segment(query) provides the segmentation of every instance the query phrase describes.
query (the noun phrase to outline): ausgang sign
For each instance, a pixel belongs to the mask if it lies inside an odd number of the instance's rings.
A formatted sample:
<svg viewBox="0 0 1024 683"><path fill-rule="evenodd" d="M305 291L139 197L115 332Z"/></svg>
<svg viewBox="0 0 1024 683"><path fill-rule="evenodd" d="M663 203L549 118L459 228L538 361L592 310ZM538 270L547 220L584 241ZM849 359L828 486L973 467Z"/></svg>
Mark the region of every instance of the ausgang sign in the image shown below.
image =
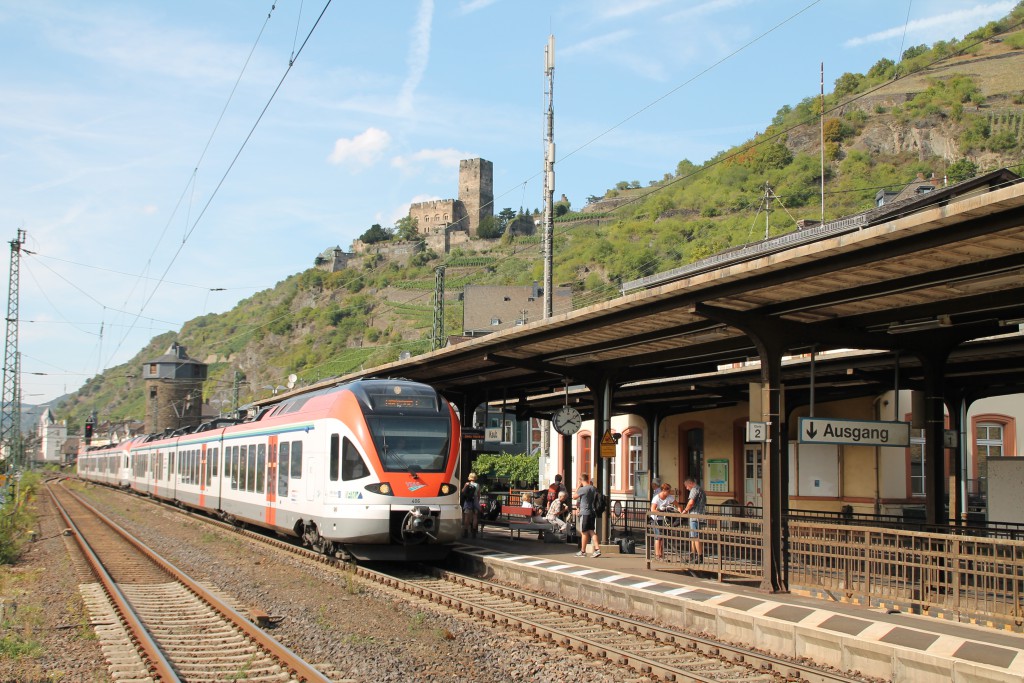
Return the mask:
<svg viewBox="0 0 1024 683"><path fill-rule="evenodd" d="M868 421L807 417L799 419L799 442L810 444L850 444L855 445L909 447L910 425L906 422Z"/></svg>

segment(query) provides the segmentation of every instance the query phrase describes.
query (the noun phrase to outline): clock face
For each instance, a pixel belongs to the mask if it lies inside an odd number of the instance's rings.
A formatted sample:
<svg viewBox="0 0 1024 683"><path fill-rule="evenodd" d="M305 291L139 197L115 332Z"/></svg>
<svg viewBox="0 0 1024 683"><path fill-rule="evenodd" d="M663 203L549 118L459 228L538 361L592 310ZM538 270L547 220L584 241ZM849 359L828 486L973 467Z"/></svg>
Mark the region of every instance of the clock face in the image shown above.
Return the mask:
<svg viewBox="0 0 1024 683"><path fill-rule="evenodd" d="M578 411L568 406L564 406L556 411L552 416L552 424L557 432L564 435L571 435L577 432L580 428L582 420Z"/></svg>

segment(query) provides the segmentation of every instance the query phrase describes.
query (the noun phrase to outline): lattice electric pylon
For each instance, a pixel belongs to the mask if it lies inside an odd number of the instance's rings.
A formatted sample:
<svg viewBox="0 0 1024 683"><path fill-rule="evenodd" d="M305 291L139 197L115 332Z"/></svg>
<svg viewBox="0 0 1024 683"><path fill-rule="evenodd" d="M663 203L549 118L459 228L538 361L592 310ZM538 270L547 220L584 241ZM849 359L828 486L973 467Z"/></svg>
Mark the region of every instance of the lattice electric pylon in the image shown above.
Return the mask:
<svg viewBox="0 0 1024 683"><path fill-rule="evenodd" d="M444 346L445 342L444 300L445 278L445 266L438 266L435 270L435 285L434 308L433 326L432 335L432 351Z"/></svg>
<svg viewBox="0 0 1024 683"><path fill-rule="evenodd" d="M0 414L0 442L5 460L3 470L9 470L20 465L21 447L22 443L20 431L20 387L18 361L19 284L20 280L20 256L26 233L19 228L17 238L10 241L11 250L8 305L7 309L2 388L2 414Z"/></svg>

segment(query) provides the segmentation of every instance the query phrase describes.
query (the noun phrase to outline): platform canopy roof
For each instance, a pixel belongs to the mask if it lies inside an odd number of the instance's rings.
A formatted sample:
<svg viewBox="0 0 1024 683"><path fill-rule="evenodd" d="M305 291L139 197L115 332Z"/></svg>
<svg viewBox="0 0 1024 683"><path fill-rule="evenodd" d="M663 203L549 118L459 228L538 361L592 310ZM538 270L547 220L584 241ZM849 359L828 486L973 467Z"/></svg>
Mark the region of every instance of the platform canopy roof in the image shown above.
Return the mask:
<svg viewBox="0 0 1024 683"><path fill-rule="evenodd" d="M565 385L596 387L603 376L612 380L614 413L685 413L746 402L750 383L760 381L758 339L781 345L793 356L782 365L788 409L807 401L813 364L816 402L876 394L891 388L920 388L924 379L919 354L946 344L954 348L946 371L950 386L970 397L1024 392L1024 234L1024 183L1004 170L893 207L790 233L632 284L637 288L612 300L382 366L319 383L317 387L367 376L401 377L433 384L461 409L471 409L481 401L505 401L521 416L545 417L566 400ZM569 389L570 400L586 415L593 405L588 392Z"/></svg>

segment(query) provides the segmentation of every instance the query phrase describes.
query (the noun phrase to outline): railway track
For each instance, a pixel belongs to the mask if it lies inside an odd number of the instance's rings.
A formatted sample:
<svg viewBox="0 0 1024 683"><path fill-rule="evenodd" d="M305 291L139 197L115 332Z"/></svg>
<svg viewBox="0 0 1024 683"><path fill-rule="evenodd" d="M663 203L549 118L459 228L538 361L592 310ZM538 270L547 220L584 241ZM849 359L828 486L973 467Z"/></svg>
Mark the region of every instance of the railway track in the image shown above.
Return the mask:
<svg viewBox="0 0 1024 683"><path fill-rule="evenodd" d="M76 495L60 486L48 484L47 489L113 606L104 620L107 631L115 618L122 622L131 642L111 646L107 657L112 661L129 660L143 664L145 675L160 681L330 681L326 677L205 588L169 564ZM86 599L100 612L104 611L95 592Z"/></svg>
<svg viewBox="0 0 1024 683"><path fill-rule="evenodd" d="M463 613L501 629L513 629L529 637L602 658L622 669L622 679L743 683L752 682L862 683L865 679L776 657L751 649L724 643L560 600L547 595L433 568L395 568L387 571L349 564L268 536L204 517L198 517L207 522L317 563L333 566L392 591Z"/></svg>
<svg viewBox="0 0 1024 683"><path fill-rule="evenodd" d="M541 594L441 570L400 569L388 573L360 570L361 575L388 586L444 606L464 612L502 628L515 628L534 637L574 650L601 657L642 677L673 681L697 681L703 683L805 681L809 683L854 683L865 679L803 665L745 648L724 644L621 616L569 603Z"/></svg>

